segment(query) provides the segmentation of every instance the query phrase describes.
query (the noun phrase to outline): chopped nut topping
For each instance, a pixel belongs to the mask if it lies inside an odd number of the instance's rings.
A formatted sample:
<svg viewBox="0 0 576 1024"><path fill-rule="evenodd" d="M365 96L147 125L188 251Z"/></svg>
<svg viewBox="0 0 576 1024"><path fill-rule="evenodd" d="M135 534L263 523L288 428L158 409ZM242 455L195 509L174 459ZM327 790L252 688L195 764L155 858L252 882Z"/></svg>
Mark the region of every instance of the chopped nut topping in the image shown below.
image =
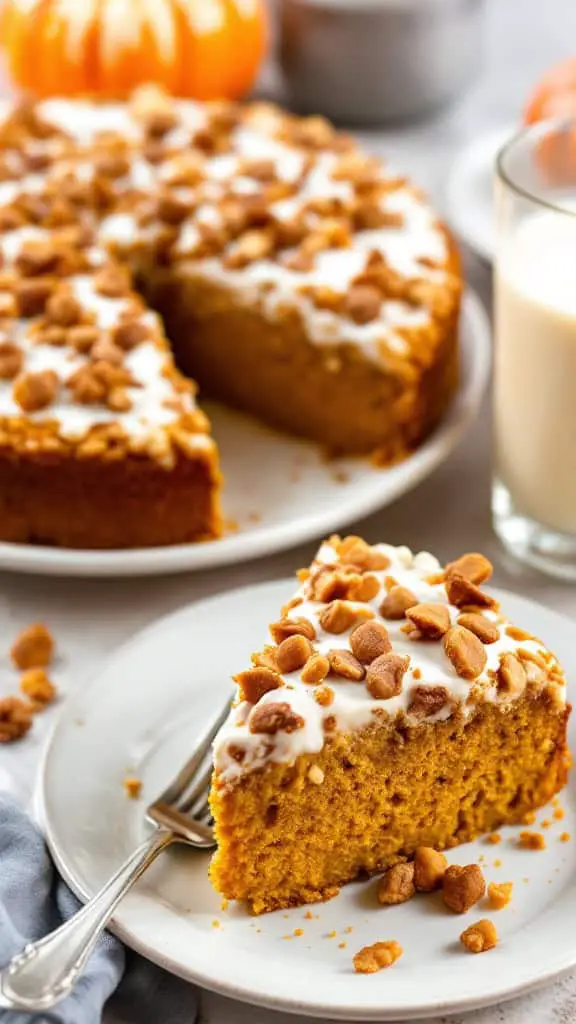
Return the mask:
<svg viewBox="0 0 576 1024"><path fill-rule="evenodd" d="M504 883L489 883L487 892L490 905L493 909L498 910L502 909L510 903L513 887L513 882L506 882Z"/></svg>
<svg viewBox="0 0 576 1024"><path fill-rule="evenodd" d="M354 655L354 654L346 649L336 649L328 651L327 655L331 670L335 674L344 678L357 682L361 681L364 677L365 671L364 667Z"/></svg>
<svg viewBox="0 0 576 1024"><path fill-rule="evenodd" d="M469 553L462 556L458 559L446 565L445 570L447 575L458 574L465 577L474 584L480 584L490 579L493 572L493 567L489 560L479 553Z"/></svg>
<svg viewBox="0 0 576 1024"><path fill-rule="evenodd" d="M481 920L465 929L460 936L460 940L465 949L474 954L483 952L493 948L498 944L498 938L496 928L490 920L486 919Z"/></svg>
<svg viewBox="0 0 576 1024"><path fill-rule="evenodd" d="M526 685L527 681L526 671L521 661L513 653L504 653L501 657L497 675L498 689L503 692L509 694L516 694L522 692Z"/></svg>
<svg viewBox="0 0 576 1024"><path fill-rule="evenodd" d="M18 377L14 383L13 392L14 401L26 412L38 411L50 405L56 397L59 383L56 375L51 369L35 373L25 373Z"/></svg>
<svg viewBox="0 0 576 1024"><path fill-rule="evenodd" d="M275 652L275 658L278 669L281 673L289 673L298 670L304 666L312 654L312 647L310 642L305 636L299 635L294 635L283 640L280 644Z"/></svg>
<svg viewBox="0 0 576 1024"><path fill-rule="evenodd" d="M400 620L404 618L408 609L418 604L417 598L411 591L404 587L400 586L393 586L389 591L387 595L381 603L379 611L383 618L391 620Z"/></svg>
<svg viewBox="0 0 576 1024"><path fill-rule="evenodd" d="M480 868L477 864L471 864L463 867L456 865L449 866L443 876L442 893L444 902L448 908L457 913L465 913L484 896L486 889L484 877Z"/></svg>
<svg viewBox="0 0 576 1024"><path fill-rule="evenodd" d="M414 882L416 890L422 892L428 892L433 891L441 887L443 878L448 866L445 855L431 847L418 847L415 852L414 865Z"/></svg>
<svg viewBox="0 0 576 1024"><path fill-rule="evenodd" d="M98 342L99 336L98 328L90 325L79 325L69 329L67 333L67 343L81 353L85 353L90 352L94 344Z"/></svg>
<svg viewBox="0 0 576 1024"><path fill-rule="evenodd" d="M432 639L440 639L447 631L450 627L450 615L447 607L440 604L424 604L416 605L406 610L406 616L417 628L423 636Z"/></svg>
<svg viewBox="0 0 576 1024"><path fill-rule="evenodd" d="M377 621L366 621L355 627L350 634L350 645L353 653L361 664L367 665L371 663L379 656L391 650L391 644L386 626Z"/></svg>
<svg viewBox="0 0 576 1024"><path fill-rule="evenodd" d="M458 624L472 632L484 644L490 644L495 642L499 639L500 633L497 625L480 613L470 613L461 614L458 619Z"/></svg>
<svg viewBox="0 0 576 1024"><path fill-rule="evenodd" d="M330 664L328 658L322 654L314 654L309 659L304 666L301 673L301 678L303 682L310 684L316 684L323 681L330 671Z"/></svg>
<svg viewBox="0 0 576 1024"><path fill-rule="evenodd" d="M21 738L28 732L32 724L31 709L25 702L15 697L0 698L0 743L12 742Z"/></svg>
<svg viewBox="0 0 576 1024"><path fill-rule="evenodd" d="M107 264L98 271L94 276L94 287L97 293L108 298L117 298L127 296L130 288L130 280L128 272L126 268L122 266L113 264ZM115 341L119 343L116 336Z"/></svg>
<svg viewBox="0 0 576 1024"><path fill-rule="evenodd" d="M377 897L380 904L387 905L396 905L407 901L413 897L416 891L414 883L414 862L408 862L394 865L388 869L379 882L377 890Z"/></svg>
<svg viewBox="0 0 576 1024"><path fill-rule="evenodd" d="M20 689L25 694L34 702L40 705L45 705L53 701L56 695L56 688L50 680L46 672L43 668L32 668L25 671L22 676L20 682Z"/></svg>
<svg viewBox="0 0 576 1024"><path fill-rule="evenodd" d="M471 680L480 676L486 665L487 657L484 647L476 635L461 625L457 625L450 628L443 638L444 649L457 674L463 678Z"/></svg>
<svg viewBox="0 0 576 1024"><path fill-rule="evenodd" d="M288 637L299 634L312 641L316 638L316 631L313 624L307 619L303 618L284 618L270 625L270 632L275 642L279 644Z"/></svg>
<svg viewBox="0 0 576 1024"><path fill-rule="evenodd" d="M401 693L403 678L408 668L410 661L409 657L399 655L390 651L379 656L368 666L366 674L366 688L375 699L386 700Z"/></svg>
<svg viewBox="0 0 576 1024"><path fill-rule="evenodd" d="M150 329L148 325L139 320L133 318L122 321L114 328L112 338L114 344L124 351L129 351L150 338Z"/></svg>
<svg viewBox="0 0 576 1024"><path fill-rule="evenodd" d="M410 697L408 708L408 712L412 715L418 718L423 718L435 715L443 709L450 701L450 695L446 687L438 685L434 686L418 685L413 687Z"/></svg>
<svg viewBox="0 0 576 1024"><path fill-rule="evenodd" d="M289 703L283 702L281 703L268 703L260 704L253 708L249 717L249 728L251 733L260 733L273 735L281 731L291 733L305 726L304 718L294 712Z"/></svg>
<svg viewBox="0 0 576 1024"><path fill-rule="evenodd" d="M357 973L374 973L384 968L389 967L401 957L403 952L402 947L394 940L390 941L377 942L369 946L363 947L359 952L354 955L353 960L354 968Z"/></svg>
<svg viewBox="0 0 576 1024"><path fill-rule="evenodd" d="M447 575L445 585L446 592L450 603L458 607L473 606L494 608L497 604L495 599L485 594L474 584L464 576L455 572L453 572Z"/></svg>
<svg viewBox="0 0 576 1024"><path fill-rule="evenodd" d="M43 278L21 279L15 283L14 294L17 306L18 315L25 318L33 317L43 313L48 299L54 290L55 280L50 277L41 277Z"/></svg>
<svg viewBox="0 0 576 1024"><path fill-rule="evenodd" d="M268 668L261 666L257 666L240 673L233 677L240 689L240 693L241 699L247 701L252 704L256 704L266 692L282 687L284 684L282 677L276 672Z"/></svg>
<svg viewBox="0 0 576 1024"><path fill-rule="evenodd" d="M12 660L17 668L21 670L48 666L52 661L54 650L54 640L51 633L43 623L36 623L23 630L16 639L10 651Z"/></svg>
<svg viewBox="0 0 576 1024"><path fill-rule="evenodd" d="M23 364L23 353L21 349L15 345L9 342L0 342L0 380L9 380L13 379L21 372Z"/></svg>

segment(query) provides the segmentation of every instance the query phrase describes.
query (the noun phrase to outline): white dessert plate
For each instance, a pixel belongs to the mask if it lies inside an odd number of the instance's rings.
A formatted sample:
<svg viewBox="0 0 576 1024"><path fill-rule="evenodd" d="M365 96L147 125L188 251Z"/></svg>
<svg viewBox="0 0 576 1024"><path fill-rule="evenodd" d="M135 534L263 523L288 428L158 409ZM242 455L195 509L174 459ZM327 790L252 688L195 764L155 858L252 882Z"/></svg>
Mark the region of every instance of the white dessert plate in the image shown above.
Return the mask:
<svg viewBox="0 0 576 1024"><path fill-rule="evenodd" d="M484 901L463 916L446 911L438 894L419 897L399 907L381 908L375 898L375 880L346 886L332 902L253 918L233 903L224 910L207 877L209 856L185 849L163 855L119 906L112 928L127 944L166 969L214 991L258 1005L332 1019L385 1021L436 1016L489 1004L529 990L576 965L573 910L576 897L576 840L561 842L562 832L576 836L576 789L574 781L560 797L565 819L555 820L552 807L538 813L536 828L547 819L545 851L518 849L518 829L504 828L499 846L482 839L449 852L449 861L463 864L481 860L487 880L514 881L512 904L500 912L489 912ZM248 652L260 645L267 634L266 624L292 592L294 582L284 580L235 591L187 607L146 629L115 654L91 687L68 701L45 756L39 784L40 809L52 853L65 879L82 899L93 894L144 836L143 809L182 764L208 719L230 691L229 674L248 664ZM524 599L501 592L506 611L519 624L543 637L564 661L572 686L576 680L576 655L571 622ZM393 967L372 976L356 975L352 967L352 955L367 943L397 939L405 953ZM459 934L467 925L487 915L496 922L500 940L498 947L480 956L469 955L458 943ZM141 799L128 800L122 782L128 773L144 780Z"/></svg>
<svg viewBox="0 0 576 1024"><path fill-rule="evenodd" d="M490 364L490 329L481 301L469 290L464 298L460 330L461 358L461 385L446 415L434 433L413 455L398 465L385 469L372 465L369 459L325 460L317 446L269 430L250 418L215 405L206 404L221 451L225 480L224 513L235 529L216 541L157 548L102 552L5 543L0 543L0 570L68 576L135 576L182 572L235 563L281 550L329 533L388 504L413 487L445 460L474 418L485 390Z"/></svg>
<svg viewBox="0 0 576 1024"><path fill-rule="evenodd" d="M447 182L445 194L447 218L454 231L469 248L488 262L493 262L496 248L493 193L496 156L502 147L518 129L510 125L482 134L458 153L452 164Z"/></svg>

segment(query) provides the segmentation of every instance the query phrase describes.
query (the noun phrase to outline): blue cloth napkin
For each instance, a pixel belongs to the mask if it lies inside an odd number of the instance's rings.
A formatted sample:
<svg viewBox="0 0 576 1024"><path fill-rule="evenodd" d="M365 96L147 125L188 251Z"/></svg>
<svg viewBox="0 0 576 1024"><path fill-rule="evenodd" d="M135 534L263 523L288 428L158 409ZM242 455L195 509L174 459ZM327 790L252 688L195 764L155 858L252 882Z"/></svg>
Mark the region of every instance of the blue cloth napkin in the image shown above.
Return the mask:
<svg viewBox="0 0 576 1024"><path fill-rule="evenodd" d="M101 938L74 993L51 1011L33 1014L0 1009L0 1022L8 1024L102 1024L105 1003L107 1007L106 1018L125 1024L194 1024L197 1017L197 997L194 988L125 950L120 941L106 932ZM8 795L0 793L0 966L4 966L28 941L38 939L74 914L81 905L57 874L39 830Z"/></svg>

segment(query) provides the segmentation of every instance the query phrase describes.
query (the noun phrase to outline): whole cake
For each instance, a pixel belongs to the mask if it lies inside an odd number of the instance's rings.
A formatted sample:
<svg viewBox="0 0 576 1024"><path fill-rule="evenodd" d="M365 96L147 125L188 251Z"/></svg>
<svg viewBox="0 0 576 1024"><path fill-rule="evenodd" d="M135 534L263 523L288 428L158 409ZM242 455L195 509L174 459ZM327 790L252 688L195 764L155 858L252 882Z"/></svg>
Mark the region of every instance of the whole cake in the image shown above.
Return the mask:
<svg viewBox="0 0 576 1024"><path fill-rule="evenodd" d="M237 695L230 717L215 740L212 803L218 846L211 867L212 884L227 898L247 901L255 913L330 898L342 884L382 869L414 853L417 847L448 848L507 823L522 822L528 812L546 803L565 784L569 762L565 731L568 717L563 673L556 659L538 639L508 622L494 598L482 588L493 568L480 554L468 554L443 568L433 556L383 544L370 546L358 537L334 538L323 544L309 570L300 573L301 586L270 628L273 642L252 657L252 666L236 676Z"/></svg>
<svg viewBox="0 0 576 1024"><path fill-rule="evenodd" d="M456 387L458 367L457 325L461 287L458 259L449 235L418 191L319 118L298 119L269 105L177 102L148 87L125 106L55 100L8 110L0 123L0 539L94 548L157 545L213 537L220 533L218 458L205 416L194 406L195 379L203 392L340 453L371 453L383 463L399 458L420 443L439 420Z"/></svg>

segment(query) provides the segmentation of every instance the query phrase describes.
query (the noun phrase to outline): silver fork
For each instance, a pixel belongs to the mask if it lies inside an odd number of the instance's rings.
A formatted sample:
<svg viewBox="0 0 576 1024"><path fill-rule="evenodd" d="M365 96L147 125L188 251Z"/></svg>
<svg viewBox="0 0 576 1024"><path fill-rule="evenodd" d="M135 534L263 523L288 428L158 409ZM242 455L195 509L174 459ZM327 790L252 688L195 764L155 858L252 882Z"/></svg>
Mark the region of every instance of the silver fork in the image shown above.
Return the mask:
<svg viewBox="0 0 576 1024"><path fill-rule="evenodd" d="M109 922L118 903L134 883L163 850L175 842L182 842L202 850L213 848L215 843L208 802L209 787L212 768L211 743L229 713L230 700L207 729L190 758L167 788L146 810L146 819L155 826L152 834L131 855L105 885L82 909L57 929L40 940L29 944L0 973L0 1008L39 1012L53 1007L71 993L82 972L99 937Z"/></svg>

